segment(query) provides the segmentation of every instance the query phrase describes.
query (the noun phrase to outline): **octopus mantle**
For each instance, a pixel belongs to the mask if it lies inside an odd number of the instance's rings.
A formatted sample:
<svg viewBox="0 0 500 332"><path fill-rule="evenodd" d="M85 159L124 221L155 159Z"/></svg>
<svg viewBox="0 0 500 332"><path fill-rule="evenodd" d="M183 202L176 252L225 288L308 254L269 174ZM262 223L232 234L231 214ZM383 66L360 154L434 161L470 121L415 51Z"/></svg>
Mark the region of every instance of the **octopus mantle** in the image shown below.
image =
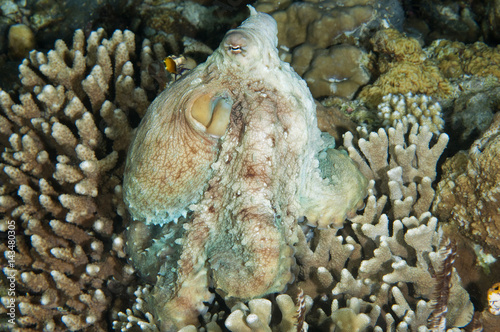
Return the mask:
<svg viewBox="0 0 500 332"><path fill-rule="evenodd" d="M210 302L214 295L207 289L213 286L222 296L245 300L284 290L286 284L292 280L293 248L297 241L298 219L305 215L307 223L321 227L341 226L347 213L355 209L365 195L366 181L349 158L333 148L333 139L318 130L314 101L304 81L278 56L276 23L273 18L250 7L251 15L241 26L228 32L218 49L203 63L162 92L150 106L137 131L128 154L124 179L124 198L133 220L128 230L127 250L135 267L147 281L155 285L148 301L163 331L175 330L189 324L198 324L197 316L206 310L204 302Z"/></svg>

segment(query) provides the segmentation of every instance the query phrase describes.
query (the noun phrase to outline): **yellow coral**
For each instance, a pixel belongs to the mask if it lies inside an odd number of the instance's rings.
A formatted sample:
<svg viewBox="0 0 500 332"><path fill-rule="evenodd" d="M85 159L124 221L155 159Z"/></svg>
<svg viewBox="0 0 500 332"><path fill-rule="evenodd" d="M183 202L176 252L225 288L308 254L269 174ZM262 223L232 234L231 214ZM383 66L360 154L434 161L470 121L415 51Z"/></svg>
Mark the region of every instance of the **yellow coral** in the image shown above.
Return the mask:
<svg viewBox="0 0 500 332"><path fill-rule="evenodd" d="M379 63L380 77L371 85L366 86L360 93L360 97L366 101L369 105L374 106L380 103L383 96L390 93L395 94L405 94L409 92L416 94L425 94L431 96L444 97L450 93L452 88L448 81L442 74L439 69L432 60L428 59L416 39L406 37L394 29L387 29L378 32L371 41L375 51L380 52L379 57Z"/></svg>
<svg viewBox="0 0 500 332"><path fill-rule="evenodd" d="M425 56L419 43L415 38L408 38L395 29L387 29L378 33L372 38L371 42L375 51L389 56L396 61L408 61L414 63L421 63L425 60Z"/></svg>
<svg viewBox="0 0 500 332"><path fill-rule="evenodd" d="M446 77L453 78L457 78L464 74L482 76L484 77L492 75L500 79L500 46L490 47L481 42L477 42L471 45L466 45L459 42L453 42L446 40L437 40L429 47L429 53L436 59L440 69Z"/></svg>

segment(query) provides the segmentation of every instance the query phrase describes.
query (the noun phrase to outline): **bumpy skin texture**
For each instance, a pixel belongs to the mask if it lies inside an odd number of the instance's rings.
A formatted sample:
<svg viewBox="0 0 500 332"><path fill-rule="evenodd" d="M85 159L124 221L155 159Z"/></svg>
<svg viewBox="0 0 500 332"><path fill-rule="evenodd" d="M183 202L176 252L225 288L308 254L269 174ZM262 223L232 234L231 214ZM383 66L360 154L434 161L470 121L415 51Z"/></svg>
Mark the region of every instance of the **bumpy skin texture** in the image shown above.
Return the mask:
<svg viewBox="0 0 500 332"><path fill-rule="evenodd" d="M218 49L207 60L159 95L150 107L138 130L128 155L124 181L124 199L134 220L128 231L128 251L135 266L147 280L155 284L150 300L163 330L175 330L188 324L197 324L197 316L205 310L203 302L210 301L213 295L207 290L210 285L227 298L249 299L280 291L292 280L293 246L297 241L297 218L306 215L308 223L322 227L341 225L347 213L355 209L365 195L366 180L347 156L332 149L332 137L322 137L317 125L314 101L304 81L278 57L276 21L266 14L258 13L251 7L251 16L238 28L228 32Z"/></svg>

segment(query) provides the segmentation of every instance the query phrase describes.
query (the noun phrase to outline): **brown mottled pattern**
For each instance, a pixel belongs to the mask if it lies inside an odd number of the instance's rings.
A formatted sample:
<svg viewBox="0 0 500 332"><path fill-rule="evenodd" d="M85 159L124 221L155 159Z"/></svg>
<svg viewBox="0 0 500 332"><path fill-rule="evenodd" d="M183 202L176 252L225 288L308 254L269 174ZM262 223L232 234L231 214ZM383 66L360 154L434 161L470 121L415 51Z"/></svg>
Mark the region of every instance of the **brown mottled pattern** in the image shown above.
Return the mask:
<svg viewBox="0 0 500 332"><path fill-rule="evenodd" d="M186 206L198 200L201 194L200 189L209 177L208 169L217 156L216 148L217 140L207 134L198 132L189 123L184 114L184 112L198 95L186 95L181 92L188 88L189 80L183 80L158 96L151 107L160 109L154 113L148 112L144 118L130 149L124 177L125 201L129 203L129 209L134 219L143 220L150 218L147 222L159 223L163 220L170 220L180 216L185 210ZM170 104L179 112L170 112L167 108ZM183 96L179 101L175 100L178 96Z"/></svg>

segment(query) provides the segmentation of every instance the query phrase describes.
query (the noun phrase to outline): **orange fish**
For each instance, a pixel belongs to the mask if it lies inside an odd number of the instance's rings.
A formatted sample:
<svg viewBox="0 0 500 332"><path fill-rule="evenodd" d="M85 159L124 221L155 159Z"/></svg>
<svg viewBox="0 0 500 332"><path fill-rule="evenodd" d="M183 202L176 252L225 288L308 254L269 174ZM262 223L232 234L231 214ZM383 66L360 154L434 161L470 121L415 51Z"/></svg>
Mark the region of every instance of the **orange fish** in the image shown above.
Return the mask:
<svg viewBox="0 0 500 332"><path fill-rule="evenodd" d="M187 71L195 68L197 64L196 61L189 57L181 56L170 55L164 59L165 69L169 72L175 75L182 75Z"/></svg>

